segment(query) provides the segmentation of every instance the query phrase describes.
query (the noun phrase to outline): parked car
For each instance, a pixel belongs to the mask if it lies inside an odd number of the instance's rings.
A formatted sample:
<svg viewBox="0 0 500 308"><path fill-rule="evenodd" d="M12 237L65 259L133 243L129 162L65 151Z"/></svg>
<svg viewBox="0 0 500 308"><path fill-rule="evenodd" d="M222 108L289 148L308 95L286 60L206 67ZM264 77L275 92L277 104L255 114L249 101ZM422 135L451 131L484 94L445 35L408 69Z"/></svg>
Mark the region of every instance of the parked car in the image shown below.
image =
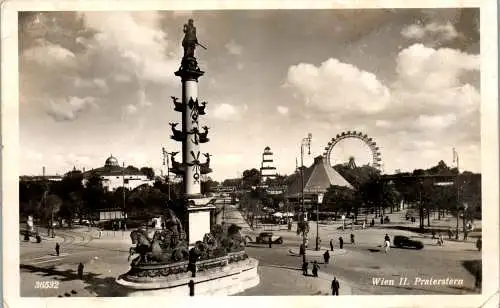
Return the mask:
<svg viewBox="0 0 500 308"><path fill-rule="evenodd" d="M281 236L273 235L273 233L271 232L262 232L257 236L256 241L256 243L268 243L269 241L269 237L271 237L271 239L272 243L277 244L281 244L283 243L283 239Z"/></svg>
<svg viewBox="0 0 500 308"><path fill-rule="evenodd" d="M408 248L423 249L424 245L421 241L413 240L406 236L395 236L393 240L393 244L395 247L404 248Z"/></svg>

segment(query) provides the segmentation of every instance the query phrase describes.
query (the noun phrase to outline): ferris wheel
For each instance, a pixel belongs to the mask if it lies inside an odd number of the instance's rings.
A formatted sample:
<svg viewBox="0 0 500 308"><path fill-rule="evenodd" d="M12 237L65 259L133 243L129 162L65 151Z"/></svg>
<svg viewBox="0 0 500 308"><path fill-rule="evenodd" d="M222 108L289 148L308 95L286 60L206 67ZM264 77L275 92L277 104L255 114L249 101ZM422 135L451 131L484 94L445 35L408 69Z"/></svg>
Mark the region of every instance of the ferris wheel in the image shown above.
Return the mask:
<svg viewBox="0 0 500 308"><path fill-rule="evenodd" d="M330 166L332 166L331 156L333 148L341 141L347 139L356 139L360 140L368 147L371 152L372 163L371 166L379 170L382 170L382 162L380 150L373 138L369 137L368 135L361 132L353 131L347 131L336 135L327 145L323 154L323 157L326 159ZM354 165L354 158L351 157L350 160L349 165Z"/></svg>

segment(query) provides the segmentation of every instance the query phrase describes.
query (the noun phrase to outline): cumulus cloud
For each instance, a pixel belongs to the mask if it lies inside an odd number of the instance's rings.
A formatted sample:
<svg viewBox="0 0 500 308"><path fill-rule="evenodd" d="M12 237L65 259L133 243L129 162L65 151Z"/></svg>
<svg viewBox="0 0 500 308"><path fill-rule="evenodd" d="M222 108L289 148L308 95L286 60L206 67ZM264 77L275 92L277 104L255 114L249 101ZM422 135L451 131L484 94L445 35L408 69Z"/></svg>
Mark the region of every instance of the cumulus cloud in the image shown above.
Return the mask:
<svg viewBox="0 0 500 308"><path fill-rule="evenodd" d="M89 49L89 57L96 58L102 58L100 62L109 61L106 66L117 69L121 68L129 73L133 73L141 79L162 84L167 83L176 84L178 81L172 73L177 69L180 49L176 47L171 47L172 43L167 40L166 35L160 27L159 14L152 12L120 13L82 12L86 26L98 32L92 39L87 41ZM174 50L169 58L166 51L169 47ZM127 29L126 35L122 29Z"/></svg>
<svg viewBox="0 0 500 308"><path fill-rule="evenodd" d="M217 119L224 120L234 120L238 118L239 118L239 113L236 107L230 104L222 103L223 104L218 104L213 111L213 117Z"/></svg>
<svg viewBox="0 0 500 308"><path fill-rule="evenodd" d="M384 120L376 120L375 124L377 127L386 128L390 128L392 125L390 121Z"/></svg>
<svg viewBox="0 0 500 308"><path fill-rule="evenodd" d="M458 50L447 48L436 49L427 47L421 44L415 44L399 52L397 59L397 66L398 82L405 84L402 86L412 89L425 91L426 90L430 91L446 89L460 85L460 79L466 72L479 70L480 64L480 59L479 55L473 55L462 52Z"/></svg>
<svg viewBox="0 0 500 308"><path fill-rule="evenodd" d="M124 110L126 115L132 115L137 114L138 110L137 106L133 104L128 104L130 105L125 106Z"/></svg>
<svg viewBox="0 0 500 308"><path fill-rule="evenodd" d="M402 36L408 39L412 40L416 40L420 41L425 39L436 43L443 42L452 41L460 35L450 21L445 24L441 24L436 22L432 22L425 25L419 24L413 24L406 27L401 31Z"/></svg>
<svg viewBox="0 0 500 308"><path fill-rule="evenodd" d="M390 90L372 73L361 70L353 65L341 62L336 59L329 59L321 64L319 67L311 64L303 63L290 67L287 75L286 84L291 87L303 97L307 105L321 111L334 113L339 116L347 114L357 114L362 113L369 114L378 112L386 108L390 101Z"/></svg>
<svg viewBox="0 0 500 308"><path fill-rule="evenodd" d="M47 114L57 121L71 121L76 119L79 114L89 109L98 107L95 102L97 100L93 97L86 97L82 98L78 97L67 97L66 99L60 100L52 100L50 101Z"/></svg>
<svg viewBox="0 0 500 308"><path fill-rule="evenodd" d="M420 115L417 120L417 124L424 128L441 129L447 128L448 127L456 121L457 117L457 116L453 114L450 114L446 115Z"/></svg>
<svg viewBox="0 0 500 308"><path fill-rule="evenodd" d="M229 54L234 55L241 55L243 51L243 47L235 42L233 41L229 41L225 46Z"/></svg>
<svg viewBox="0 0 500 308"><path fill-rule="evenodd" d="M285 115L289 113L289 109L287 107L281 106L277 106L277 109L278 113L283 114L281 115Z"/></svg>
<svg viewBox="0 0 500 308"><path fill-rule="evenodd" d="M76 66L75 58L75 54L69 50L57 44L53 44L43 39L38 39L33 47L28 49L24 50L22 54L23 60L25 60L27 64L35 63L51 70L58 67L70 68Z"/></svg>
<svg viewBox="0 0 500 308"><path fill-rule="evenodd" d="M479 144L480 140L479 110L480 102L479 88L466 82L466 76L479 73L479 55L470 54L448 48L435 48L427 47L422 44L414 44L403 50L396 57L395 79L390 83L383 83L373 74L362 70L354 66L331 59L318 66L302 63L289 68L286 83L294 95L298 94L295 99L301 101L306 109L300 115L303 119L312 118L330 122L332 118L340 129L358 129L361 122L369 127L363 130L375 136L386 138L391 144L398 144L399 150L408 151L410 155L415 155L414 151L426 148L424 164L434 164L441 159L446 149L463 144ZM429 140L436 141L434 145L425 142Z"/></svg>

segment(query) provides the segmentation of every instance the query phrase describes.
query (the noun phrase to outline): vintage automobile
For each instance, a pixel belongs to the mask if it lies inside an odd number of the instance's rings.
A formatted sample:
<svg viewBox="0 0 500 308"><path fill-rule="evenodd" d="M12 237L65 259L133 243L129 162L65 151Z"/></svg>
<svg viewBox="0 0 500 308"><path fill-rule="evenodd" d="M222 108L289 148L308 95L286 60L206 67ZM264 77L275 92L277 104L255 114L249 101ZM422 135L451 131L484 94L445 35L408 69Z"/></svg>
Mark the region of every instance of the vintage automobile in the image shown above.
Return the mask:
<svg viewBox="0 0 500 308"><path fill-rule="evenodd" d="M395 247L404 248L408 248L423 249L424 245L421 241L419 241L413 240L406 236L399 236L399 235L394 237L393 242L393 246Z"/></svg>
<svg viewBox="0 0 500 308"><path fill-rule="evenodd" d="M273 235L273 233L271 232L262 232L257 236L256 241L256 243L266 243L266 245L269 241L269 237L271 237L271 239L272 243L277 244L282 244L283 242L283 238L280 236Z"/></svg>

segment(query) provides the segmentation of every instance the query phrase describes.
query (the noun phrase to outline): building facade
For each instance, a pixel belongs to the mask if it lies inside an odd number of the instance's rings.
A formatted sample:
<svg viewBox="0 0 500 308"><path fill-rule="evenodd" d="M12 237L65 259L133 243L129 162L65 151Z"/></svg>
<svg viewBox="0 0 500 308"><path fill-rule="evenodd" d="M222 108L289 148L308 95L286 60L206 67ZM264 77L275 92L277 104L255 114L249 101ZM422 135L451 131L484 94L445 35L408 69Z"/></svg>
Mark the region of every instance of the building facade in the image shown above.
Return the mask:
<svg viewBox="0 0 500 308"><path fill-rule="evenodd" d="M120 166L117 159L111 155L111 156L107 158L103 167L92 169L83 173L84 180L84 186L89 178L97 174L102 180L103 187L109 191L113 191L120 187L124 187L130 190L132 190L142 185L146 185L153 186L154 182L154 179L149 179L148 176L139 171L129 169Z"/></svg>

